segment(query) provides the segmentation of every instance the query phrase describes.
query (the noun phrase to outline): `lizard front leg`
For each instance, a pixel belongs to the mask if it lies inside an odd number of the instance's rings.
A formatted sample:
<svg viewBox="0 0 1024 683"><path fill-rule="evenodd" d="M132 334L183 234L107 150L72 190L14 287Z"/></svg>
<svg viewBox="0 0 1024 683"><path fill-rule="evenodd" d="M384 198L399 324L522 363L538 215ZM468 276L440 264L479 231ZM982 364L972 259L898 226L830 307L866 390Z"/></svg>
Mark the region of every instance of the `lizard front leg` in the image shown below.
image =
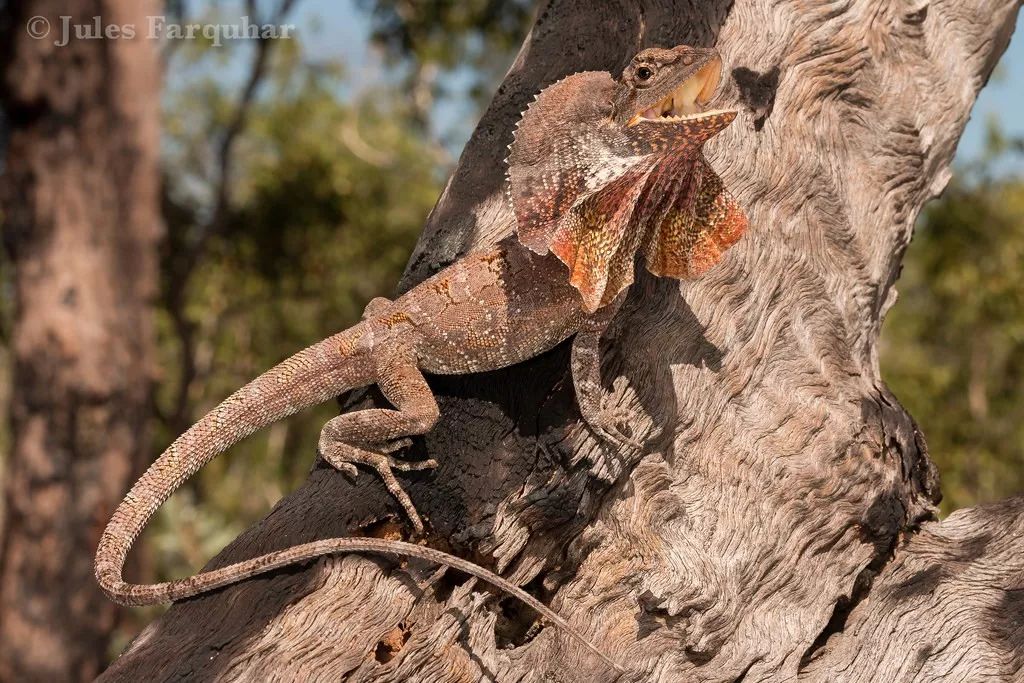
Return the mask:
<svg viewBox="0 0 1024 683"><path fill-rule="evenodd" d="M573 340L571 350L571 369L577 401L584 421L596 435L615 446L641 447L637 441L622 433L618 425L619 419L618 412L603 408L604 393L601 378L600 340L620 307L626 295L622 294L616 300L600 309L585 321Z"/></svg>
<svg viewBox="0 0 1024 683"><path fill-rule="evenodd" d="M334 467L353 477L356 473L355 465L360 464L370 467L378 473L387 489L403 507L417 533L423 533L423 523L411 500L394 475L393 470L410 471L434 468L437 463L433 459L414 462L398 460L387 454L410 443L409 437L425 433L433 427L439 416L439 409L432 393L417 365L414 354L406 349L392 351L376 361L378 375L377 384L384 396L394 405L395 409L369 409L341 415L329 421L322 430L319 442L319 451L323 458Z"/></svg>

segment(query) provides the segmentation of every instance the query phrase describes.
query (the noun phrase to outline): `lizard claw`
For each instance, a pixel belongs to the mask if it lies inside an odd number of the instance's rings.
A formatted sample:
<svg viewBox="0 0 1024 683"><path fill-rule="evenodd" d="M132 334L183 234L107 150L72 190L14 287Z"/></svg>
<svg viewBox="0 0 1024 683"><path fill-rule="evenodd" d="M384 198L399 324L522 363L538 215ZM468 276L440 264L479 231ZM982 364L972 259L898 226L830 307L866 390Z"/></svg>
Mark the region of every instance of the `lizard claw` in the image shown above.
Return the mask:
<svg viewBox="0 0 1024 683"><path fill-rule="evenodd" d="M384 453L370 451L343 443L337 442L322 450L322 455L327 462L337 469L353 477L357 474L356 465L361 464L370 468L377 472L386 488L403 508L417 535L423 534L424 528L423 522L414 505L402 486L394 475L394 470L403 471L415 471L434 468L438 465L434 459L419 461L405 461L396 459ZM403 438L395 441L402 442Z"/></svg>
<svg viewBox="0 0 1024 683"><path fill-rule="evenodd" d="M588 419L587 423L593 433L606 442L615 447L627 447L639 450L643 447L641 443L631 436L626 435L619 426L624 420L624 411L617 409L602 409L593 421Z"/></svg>
<svg viewBox="0 0 1024 683"><path fill-rule="evenodd" d="M329 463L335 468L351 479L354 479L358 474L357 468L352 464L348 462L335 462L328 460Z"/></svg>
<svg viewBox="0 0 1024 683"><path fill-rule="evenodd" d="M393 470L404 471L418 471L437 468L437 461L433 459L410 461L387 457L388 466ZM378 443L374 443L367 448L368 453L390 454L408 447L414 443L412 438L403 437Z"/></svg>

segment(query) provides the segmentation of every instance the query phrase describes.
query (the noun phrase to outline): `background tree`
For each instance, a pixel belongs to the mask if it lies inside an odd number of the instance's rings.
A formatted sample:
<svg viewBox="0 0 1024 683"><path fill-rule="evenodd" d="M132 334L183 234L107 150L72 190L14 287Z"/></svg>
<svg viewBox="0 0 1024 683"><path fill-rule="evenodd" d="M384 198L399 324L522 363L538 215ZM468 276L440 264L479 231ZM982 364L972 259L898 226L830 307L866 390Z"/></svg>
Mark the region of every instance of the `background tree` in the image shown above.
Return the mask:
<svg viewBox="0 0 1024 683"><path fill-rule="evenodd" d="M0 99L7 136L0 202L14 305L9 345L13 388L10 395L10 450L5 460L3 529L0 550L0 679L7 681L91 679L104 664L107 641L120 611L100 593L92 578L91 555L105 520L149 454L148 430L154 357L152 307L157 281L156 244L161 232L158 186L159 63L154 43L144 40L82 40L57 48L61 13L82 24L99 15L109 23L145 25L145 16L158 13L158 3L132 0L77 0L59 3L40 0L0 5ZM26 30L30 16L48 20L52 35L33 39Z"/></svg>
<svg viewBox="0 0 1024 683"><path fill-rule="evenodd" d="M400 65L405 71L415 121L424 126L431 117L436 99L460 94L447 84L464 80L453 76L468 75L468 93L478 99L490 95L495 81L507 65L531 19L535 3L531 0L467 0L456 3L445 0L359 0L359 5L373 14L372 40L385 51L392 64Z"/></svg>

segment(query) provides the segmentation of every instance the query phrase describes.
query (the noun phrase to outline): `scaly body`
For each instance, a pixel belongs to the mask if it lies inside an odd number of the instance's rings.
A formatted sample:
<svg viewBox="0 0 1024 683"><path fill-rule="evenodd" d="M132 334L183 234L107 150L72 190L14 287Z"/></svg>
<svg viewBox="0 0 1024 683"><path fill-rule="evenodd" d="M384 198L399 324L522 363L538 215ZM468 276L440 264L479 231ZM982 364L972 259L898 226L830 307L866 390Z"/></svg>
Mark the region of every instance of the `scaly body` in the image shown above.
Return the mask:
<svg viewBox="0 0 1024 683"><path fill-rule="evenodd" d="M419 515L390 470L423 467L433 463L408 463L353 445L371 443L385 450L409 436L429 431L438 418L437 404L421 372L442 374L465 373L500 368L532 357L579 332L587 319L578 296L564 278L564 266L552 256L539 256L514 244L485 253L469 255L392 302L376 298L369 306L363 322L299 352L233 394L178 438L132 487L105 530L97 552L96 575L105 592L120 604L139 605L175 601L224 586L284 566L337 551L374 552L416 557L457 568L518 597L553 622L575 635L575 631L555 613L518 587L468 561L422 546L380 539L342 538L311 542L176 581L157 584L127 584L120 575L131 546L156 510L183 482L213 458L259 428L358 387L376 384L396 409L370 409L342 415L328 422L321 438L321 454L329 462L353 475L352 462L359 462L375 467L418 527ZM583 638L583 645L604 656Z"/></svg>
<svg viewBox="0 0 1024 683"><path fill-rule="evenodd" d="M702 143L731 122L733 113L693 114L685 109L707 101L717 82L720 65L713 50L682 48L643 51L617 82L604 72L574 74L545 90L523 117L509 159L510 194L520 233L488 252L468 254L394 301L376 299L368 306L362 322L301 351L234 393L172 443L128 492L103 533L96 555L96 577L108 597L122 604L148 604L177 600L218 588L282 566L337 552L374 552L417 557L459 569L518 597L607 661L619 668L556 614L521 589L477 565L427 547L380 539L342 538L312 542L176 581L147 585L126 584L121 575L130 548L161 504L186 480L210 460L260 428L353 389L376 384L392 406L342 414L324 425L319 444L320 456L337 468L354 476L358 463L376 470L419 534L423 522L392 471L431 468L434 461L412 462L393 459L389 454L435 426L439 409L422 373L451 374L493 370L529 359L572 337L572 374L582 417L594 432L613 444L630 443L601 406L599 342L631 280L635 254L644 252L651 272L679 277L700 273L738 237L746 223L700 155Z"/></svg>

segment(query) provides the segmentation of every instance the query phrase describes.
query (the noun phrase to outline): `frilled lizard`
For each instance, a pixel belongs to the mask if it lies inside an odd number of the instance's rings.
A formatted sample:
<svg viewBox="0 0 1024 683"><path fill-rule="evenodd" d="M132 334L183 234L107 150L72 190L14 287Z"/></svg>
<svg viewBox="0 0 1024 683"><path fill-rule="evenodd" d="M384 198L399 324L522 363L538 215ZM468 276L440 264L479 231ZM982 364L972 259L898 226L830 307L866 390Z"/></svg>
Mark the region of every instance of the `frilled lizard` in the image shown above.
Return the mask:
<svg viewBox="0 0 1024 683"><path fill-rule="evenodd" d="M234 393L173 442L127 493L101 537L95 560L95 574L106 595L119 604L136 605L180 600L284 566L331 553L369 552L411 556L453 567L516 596L618 668L561 618L523 590L475 564L428 547L380 539L352 537L318 540L170 582L146 585L128 584L121 578L128 551L156 510L182 483L213 458L261 427L356 388L375 384L394 407L341 414L324 425L318 451L329 464L352 476L360 463L377 471L420 534L424 524L391 470L418 470L435 466L434 461L410 462L388 455L433 427L440 412L423 373L454 374L493 370L529 359L572 337L572 374L582 417L592 430L614 443L628 442L602 407L598 343L632 280L638 254L652 274L676 278L695 277L713 265L746 228L746 219L703 158L702 144L733 121L734 111L701 112L717 87L722 64L714 49L679 47L641 51L617 80L605 71L573 74L543 90L523 115L508 156L508 190L518 231L490 251L466 255L395 300L373 299L360 323L299 352Z"/></svg>

